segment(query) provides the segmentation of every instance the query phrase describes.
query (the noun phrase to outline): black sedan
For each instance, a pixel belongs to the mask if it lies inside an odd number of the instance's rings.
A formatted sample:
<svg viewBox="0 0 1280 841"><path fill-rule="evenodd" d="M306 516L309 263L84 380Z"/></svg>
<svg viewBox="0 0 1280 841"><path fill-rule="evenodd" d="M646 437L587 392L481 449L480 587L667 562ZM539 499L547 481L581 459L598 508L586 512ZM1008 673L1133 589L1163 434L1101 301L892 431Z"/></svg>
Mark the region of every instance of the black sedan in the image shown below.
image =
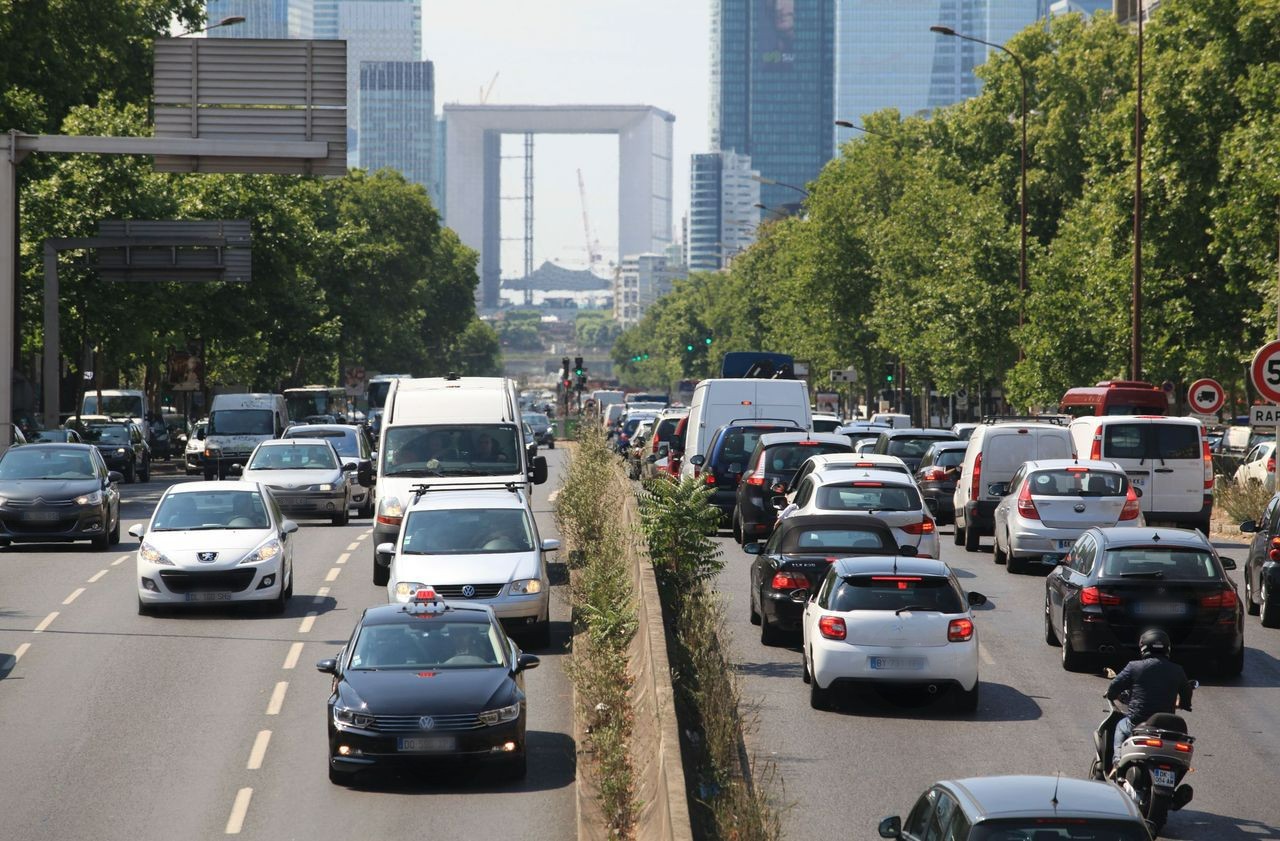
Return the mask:
<svg viewBox="0 0 1280 841"><path fill-rule="evenodd" d="M117 472L110 472L97 449L89 445L38 443L9 449L0 459L0 548L15 542L66 542L88 540L98 549L107 549L120 540L120 495L117 487L122 478Z"/></svg>
<svg viewBox="0 0 1280 841"><path fill-rule="evenodd" d="M150 477L150 450L139 428L131 422L92 422L83 424L78 431L83 441L96 446L109 467L121 473L126 482L148 481Z"/></svg>
<svg viewBox="0 0 1280 841"><path fill-rule="evenodd" d="M769 502L776 495L782 493L804 463L814 456L842 453L852 455L852 446L843 435L830 433L782 432L760 435L736 489L736 501L733 517L733 531L736 539L741 543L751 542L769 534L773 527L777 512Z"/></svg>
<svg viewBox="0 0 1280 841"><path fill-rule="evenodd" d="M1280 494L1276 494L1269 502L1262 516L1261 523L1248 520L1240 524L1240 532L1253 534L1243 572L1245 608L1250 615L1259 615L1263 626L1269 628L1280 628Z"/></svg>
<svg viewBox="0 0 1280 841"><path fill-rule="evenodd" d="M1173 659L1191 667L1212 663L1223 676L1237 676L1244 666L1243 607L1234 585L1225 573L1236 568L1234 560L1219 557L1207 538L1198 531L1149 527L1092 529L1084 533L1047 579L1044 607L1046 644L1061 647L1063 668L1074 672L1109 665L1117 667L1138 656L1138 637L1149 627L1163 628L1171 638Z"/></svg>
<svg viewBox="0 0 1280 841"><path fill-rule="evenodd" d="M877 454L886 454L900 457L912 472L919 468L921 460L926 450L932 445L941 441L957 441L958 437L955 433L942 429L894 428L881 433L873 450Z"/></svg>
<svg viewBox="0 0 1280 841"><path fill-rule="evenodd" d="M794 591L817 587L826 576L831 563L838 558L863 555L895 555L900 551L890 528L878 518L851 514L825 514L789 517L780 521L767 543L748 543L743 547L746 552L757 556L752 562L750 576L750 620L761 627L761 643L767 645L776 644L783 633L795 633L800 630L805 599Z"/></svg>
<svg viewBox="0 0 1280 841"><path fill-rule="evenodd" d="M938 525L955 524L953 497L968 443L961 441L941 441L931 445L925 452L915 473L921 495L932 510Z"/></svg>
<svg viewBox="0 0 1280 841"><path fill-rule="evenodd" d="M319 661L317 670L334 675L328 706L329 774L331 782L347 785L359 772L437 764L446 757L497 760L509 778L523 778L526 772L526 702L522 672L539 665L538 657L522 653L507 636L489 607L446 603L430 589L422 589L410 603L375 606L366 610L347 644L336 659Z"/></svg>

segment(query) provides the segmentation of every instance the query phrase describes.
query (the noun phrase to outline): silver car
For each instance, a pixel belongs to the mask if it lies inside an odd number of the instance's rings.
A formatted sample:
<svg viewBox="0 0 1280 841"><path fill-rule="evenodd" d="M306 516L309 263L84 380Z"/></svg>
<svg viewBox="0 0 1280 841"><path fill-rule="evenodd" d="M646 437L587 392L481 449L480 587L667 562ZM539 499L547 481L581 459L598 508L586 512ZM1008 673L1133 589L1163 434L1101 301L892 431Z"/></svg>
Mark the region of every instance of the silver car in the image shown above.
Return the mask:
<svg viewBox="0 0 1280 841"><path fill-rule="evenodd" d="M335 525L346 525L349 518L349 508L352 504L351 487L346 471L356 469L355 462L345 466L330 441L302 438L284 438L260 442L255 448L245 466L231 465L230 474L251 481L259 482L268 488L282 511L292 518L330 518Z"/></svg>

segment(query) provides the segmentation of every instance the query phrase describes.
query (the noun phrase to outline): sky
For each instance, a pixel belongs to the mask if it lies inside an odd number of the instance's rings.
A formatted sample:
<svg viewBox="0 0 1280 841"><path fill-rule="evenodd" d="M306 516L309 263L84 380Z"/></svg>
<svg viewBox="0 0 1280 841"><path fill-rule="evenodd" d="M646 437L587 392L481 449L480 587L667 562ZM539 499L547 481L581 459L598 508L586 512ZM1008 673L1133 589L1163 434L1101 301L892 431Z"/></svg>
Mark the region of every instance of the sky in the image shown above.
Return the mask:
<svg viewBox="0 0 1280 841"><path fill-rule="evenodd" d="M674 220L677 226L688 205L690 154L708 149L710 0L423 0L422 26L425 58L434 62L437 111L447 103L475 104L497 74L487 104L645 104L674 114ZM584 231L577 170L582 170L591 227L607 261L617 259L617 143L609 136L536 135L534 142L534 268L547 259L578 269L587 265L587 237ZM514 198L503 202L503 238L516 238L503 244L503 277L521 275L523 259L523 142L520 136L504 137L503 160L502 196Z"/></svg>

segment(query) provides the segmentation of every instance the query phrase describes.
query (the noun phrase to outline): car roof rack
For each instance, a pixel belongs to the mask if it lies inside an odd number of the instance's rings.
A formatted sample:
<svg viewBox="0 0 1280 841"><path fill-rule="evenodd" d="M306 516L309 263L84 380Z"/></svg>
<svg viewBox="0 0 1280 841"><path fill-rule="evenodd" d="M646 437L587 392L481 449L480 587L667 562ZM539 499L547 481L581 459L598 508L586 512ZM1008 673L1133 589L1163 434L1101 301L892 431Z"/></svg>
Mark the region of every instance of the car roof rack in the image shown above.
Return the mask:
<svg viewBox="0 0 1280 841"><path fill-rule="evenodd" d="M1070 415L1056 414L1043 414L1039 415L986 415L981 418L981 424L1032 422L1049 423L1062 426L1066 426L1072 418Z"/></svg>
<svg viewBox="0 0 1280 841"><path fill-rule="evenodd" d="M426 483L414 484L410 489L414 496L415 503L421 496L431 492L486 490L506 490L518 495L521 489L517 483L512 482L492 483L460 485L455 484L441 485L433 485Z"/></svg>

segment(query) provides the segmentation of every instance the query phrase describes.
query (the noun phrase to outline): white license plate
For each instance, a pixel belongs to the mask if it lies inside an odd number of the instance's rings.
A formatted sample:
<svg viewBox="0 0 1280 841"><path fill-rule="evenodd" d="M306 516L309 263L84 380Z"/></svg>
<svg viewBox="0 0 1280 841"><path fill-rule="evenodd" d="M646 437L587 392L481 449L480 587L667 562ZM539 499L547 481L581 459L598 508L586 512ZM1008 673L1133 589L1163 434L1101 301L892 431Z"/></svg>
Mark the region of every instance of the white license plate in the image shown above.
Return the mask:
<svg viewBox="0 0 1280 841"><path fill-rule="evenodd" d="M1129 478L1130 482L1135 486L1140 488L1145 487L1147 476L1138 476L1130 475Z"/></svg>
<svg viewBox="0 0 1280 841"><path fill-rule="evenodd" d="M1135 613L1142 616L1163 617L1182 616L1187 613L1187 605L1183 603L1173 603L1157 602L1143 603L1139 602L1135 607Z"/></svg>
<svg viewBox="0 0 1280 841"><path fill-rule="evenodd" d="M402 737L398 739L398 751L403 752L449 752L456 749L456 738L449 736L430 736L428 737Z"/></svg>
<svg viewBox="0 0 1280 841"><path fill-rule="evenodd" d="M277 500L281 506L294 506L306 504L307 500L305 498L289 497L282 497Z"/></svg>
<svg viewBox="0 0 1280 841"><path fill-rule="evenodd" d="M1070 550L1073 545L1075 541L1071 540L1057 540L1056 545L1059 550L1065 551Z"/></svg>
<svg viewBox="0 0 1280 841"><path fill-rule="evenodd" d="M1176 784L1176 776L1173 771L1156 768L1151 769L1153 783L1155 786L1173 788Z"/></svg>
<svg viewBox="0 0 1280 841"><path fill-rule="evenodd" d="M55 511L29 511L23 513L23 519L30 521L55 521L61 518L60 513Z"/></svg>
<svg viewBox="0 0 1280 841"><path fill-rule="evenodd" d="M869 657L869 667L874 670L890 670L901 671L922 670L925 665L925 659L912 657Z"/></svg>
<svg viewBox="0 0 1280 841"><path fill-rule="evenodd" d="M186 601L191 602L213 602L230 601L232 598L232 593L228 592L194 592L186 594Z"/></svg>

